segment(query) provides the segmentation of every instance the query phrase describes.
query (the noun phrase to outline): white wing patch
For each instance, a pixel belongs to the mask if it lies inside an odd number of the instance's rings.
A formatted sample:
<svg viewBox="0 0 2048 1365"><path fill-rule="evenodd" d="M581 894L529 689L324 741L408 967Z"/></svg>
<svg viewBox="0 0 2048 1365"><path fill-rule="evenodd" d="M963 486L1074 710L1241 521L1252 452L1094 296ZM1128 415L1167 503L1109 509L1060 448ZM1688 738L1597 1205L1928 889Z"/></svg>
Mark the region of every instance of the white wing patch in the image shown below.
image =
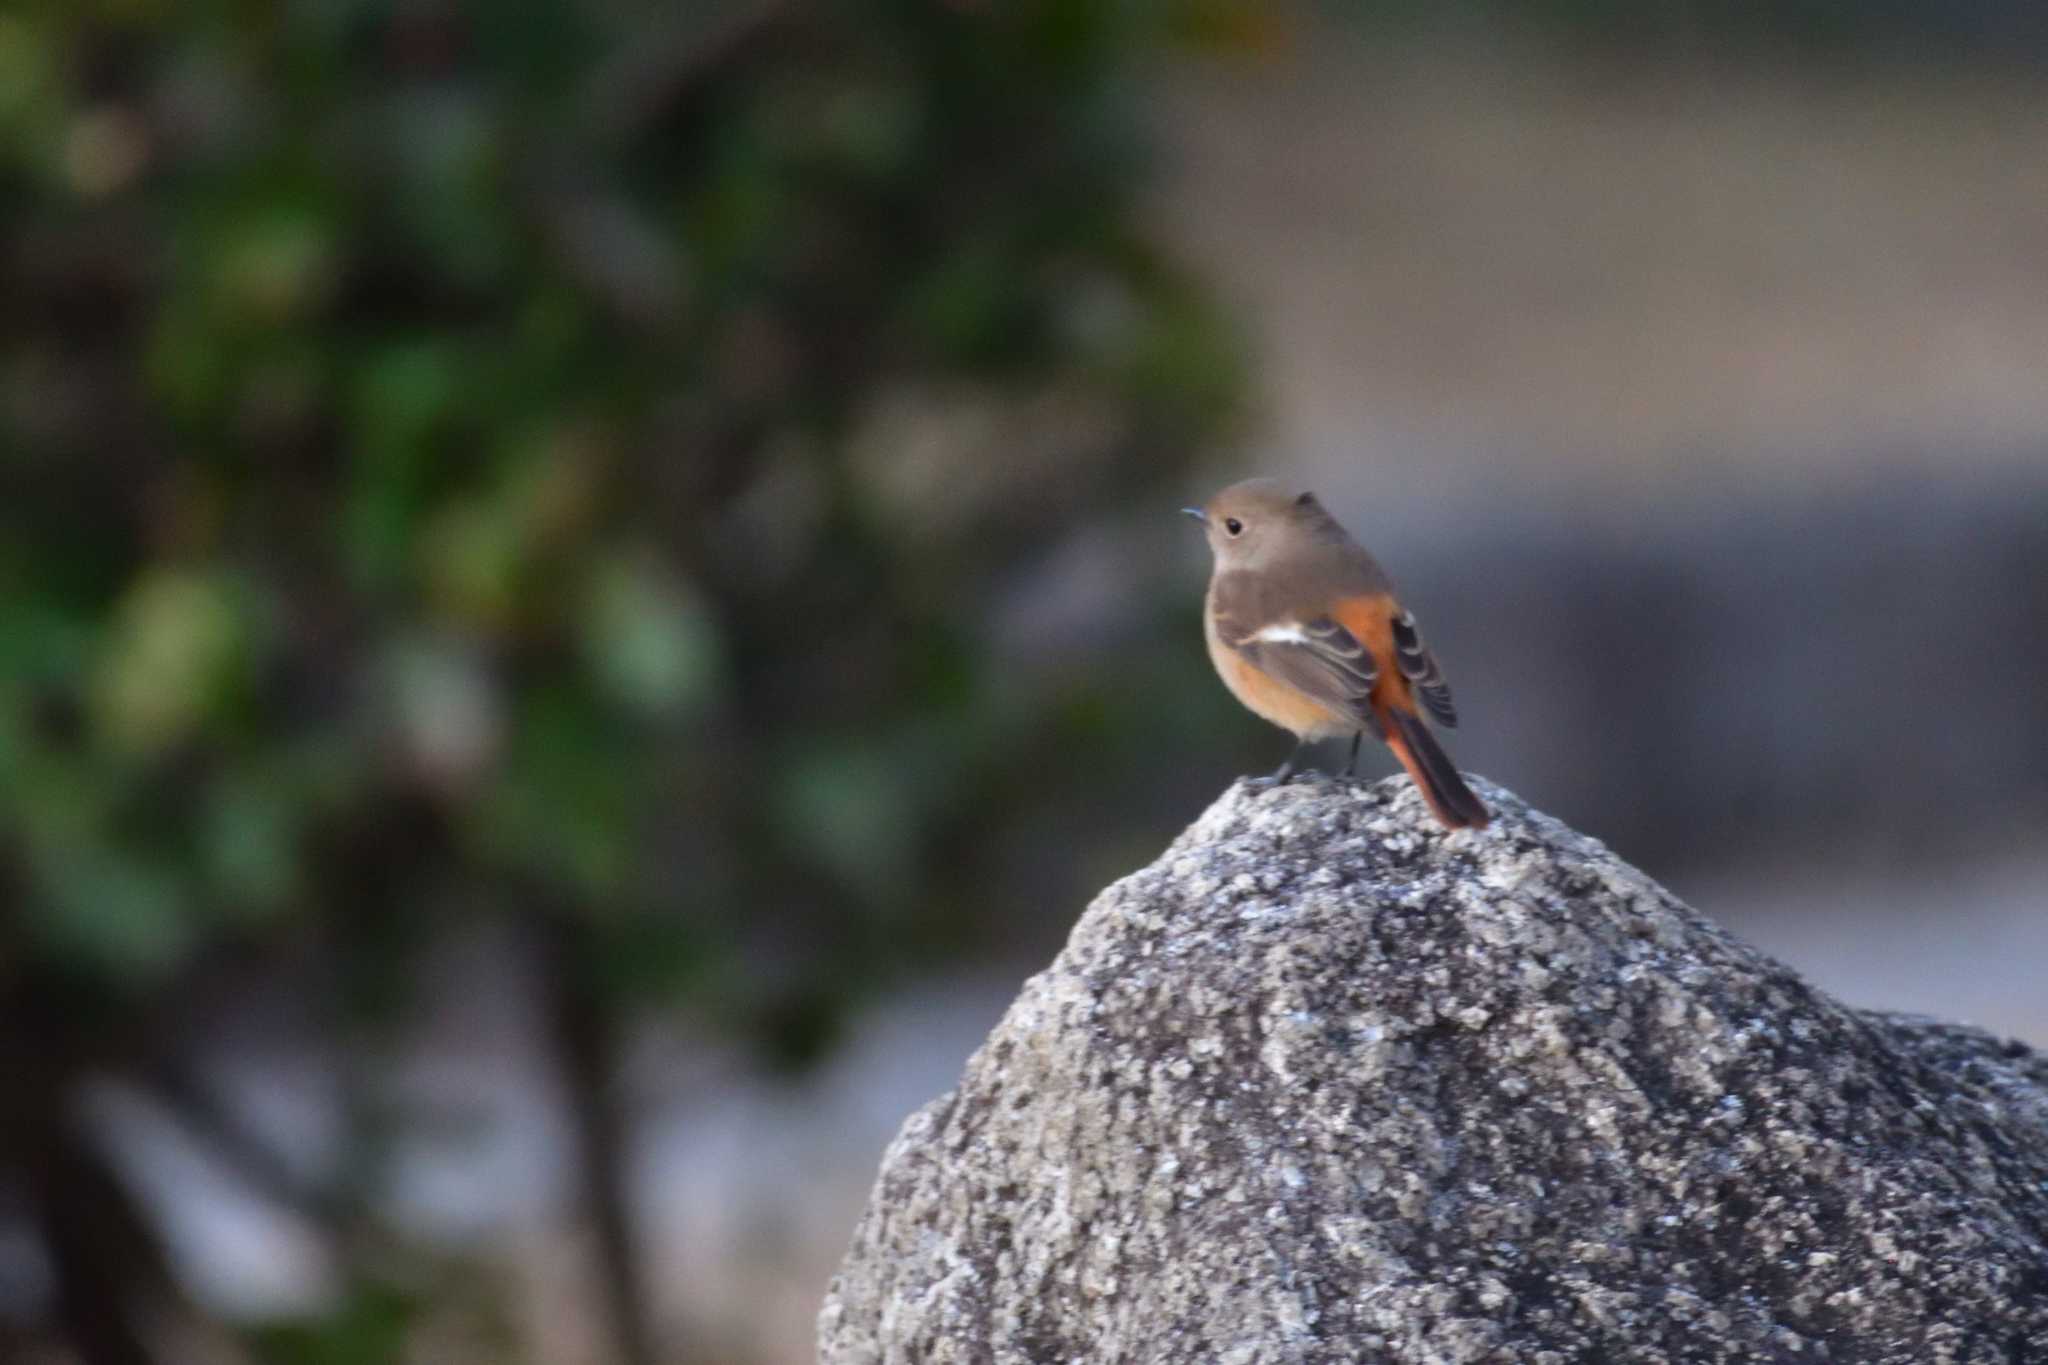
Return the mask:
<svg viewBox="0 0 2048 1365"><path fill-rule="evenodd" d="M1309 640L1301 624L1291 621L1283 621L1267 625L1249 637L1251 641L1265 643L1307 645Z"/></svg>

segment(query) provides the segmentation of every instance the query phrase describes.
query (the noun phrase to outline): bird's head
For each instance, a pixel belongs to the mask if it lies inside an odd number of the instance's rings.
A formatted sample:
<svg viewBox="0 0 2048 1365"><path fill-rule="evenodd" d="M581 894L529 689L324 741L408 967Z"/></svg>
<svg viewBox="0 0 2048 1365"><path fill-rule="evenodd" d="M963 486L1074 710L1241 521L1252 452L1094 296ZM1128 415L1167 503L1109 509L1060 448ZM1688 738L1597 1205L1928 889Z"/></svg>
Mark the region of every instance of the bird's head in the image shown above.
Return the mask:
<svg viewBox="0 0 2048 1365"><path fill-rule="evenodd" d="M1297 492L1272 479L1256 478L1236 483L1218 492L1202 508L1184 508L1182 512L1202 523L1219 570L1254 567L1272 560L1303 540L1318 538L1331 519L1312 492Z"/></svg>

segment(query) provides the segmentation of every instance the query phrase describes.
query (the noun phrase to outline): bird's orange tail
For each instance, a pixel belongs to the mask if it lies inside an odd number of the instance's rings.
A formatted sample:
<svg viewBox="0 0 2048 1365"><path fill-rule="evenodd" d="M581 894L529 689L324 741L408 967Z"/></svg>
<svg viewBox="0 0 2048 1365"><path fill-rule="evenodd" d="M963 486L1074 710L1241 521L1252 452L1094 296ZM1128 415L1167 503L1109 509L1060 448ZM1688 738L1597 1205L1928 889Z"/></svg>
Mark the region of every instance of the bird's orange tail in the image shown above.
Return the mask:
<svg viewBox="0 0 2048 1365"><path fill-rule="evenodd" d="M1450 757L1436 741L1418 714L1390 705L1382 712L1389 723L1387 742L1443 825L1451 829L1484 827L1490 821L1490 812L1464 781Z"/></svg>

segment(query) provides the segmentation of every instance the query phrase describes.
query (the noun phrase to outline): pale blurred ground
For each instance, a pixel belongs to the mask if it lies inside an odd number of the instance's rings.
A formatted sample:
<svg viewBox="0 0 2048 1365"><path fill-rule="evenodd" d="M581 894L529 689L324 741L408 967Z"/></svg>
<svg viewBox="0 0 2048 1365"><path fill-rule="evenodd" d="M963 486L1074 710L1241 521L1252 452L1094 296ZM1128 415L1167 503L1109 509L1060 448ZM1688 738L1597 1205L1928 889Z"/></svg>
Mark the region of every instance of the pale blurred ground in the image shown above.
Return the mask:
<svg viewBox="0 0 2048 1365"><path fill-rule="evenodd" d="M2040 633L2045 590L2033 573L2048 467L2048 95L2019 77L1967 79L1892 69L1757 70L1371 46L1316 32L1267 64L1194 64L1172 74L1160 99L1174 164L1156 211L1255 329L1267 407L1247 465L1309 481L1394 567L1429 622L1471 719L1451 745L1462 761L1607 838L1704 910L1856 1003L1950 1014L2048 1045L2048 851L2042 844ZM848 1046L811 1078L779 1082L667 1030L649 1032L634 1066L643 1221L661 1314L732 1365L810 1360L813 1316L888 1138L911 1109L943 1088L1079 905L1051 907L1033 955L915 987L857 1021ZM448 951L503 957L488 997L451 985L393 1081L449 1111L401 1154L402 1205L439 1235L504 1257L548 1360L599 1359L586 1326L561 1313L584 1236L568 1214L562 1123L517 948L490 941ZM320 1292L324 1263L289 1218L236 1199L127 1097L107 1095L96 1117L132 1134L201 1290L226 1307L290 1306ZM335 1059L296 1039L290 993L255 1003L273 1026L225 1029L213 1070L223 1091L271 1106L266 1123L315 1159L333 1125ZM1047 571L1075 612L1115 617L1119 555L1083 539ZM1944 592L1971 595L1970 659L1944 652L1943 602L1904 599L1914 627L1895 640L1886 603L1931 573ZM1575 702L1596 674L1616 697L1654 687L1656 704L1606 722ZM1885 672L1917 667L1961 692L1894 705ZM1172 794L1176 823L1199 811L1213 789L1184 784ZM1190 612L1204 563L1184 549Z"/></svg>

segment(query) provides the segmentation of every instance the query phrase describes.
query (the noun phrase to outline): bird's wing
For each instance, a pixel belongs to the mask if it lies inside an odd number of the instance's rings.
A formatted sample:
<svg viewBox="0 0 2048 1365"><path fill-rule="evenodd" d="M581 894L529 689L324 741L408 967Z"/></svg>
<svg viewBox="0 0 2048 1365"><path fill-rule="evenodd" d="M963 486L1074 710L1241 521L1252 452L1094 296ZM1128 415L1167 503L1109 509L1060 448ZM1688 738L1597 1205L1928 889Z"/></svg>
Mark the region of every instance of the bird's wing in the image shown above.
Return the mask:
<svg viewBox="0 0 2048 1365"><path fill-rule="evenodd" d="M1211 599L1219 639L1262 671L1290 685L1336 713L1354 720L1360 728L1381 734L1381 723L1373 712L1370 699L1380 673L1371 653L1344 625L1327 615L1304 621L1293 615L1266 610L1269 596L1249 574L1228 574L1218 579Z"/></svg>
<svg viewBox="0 0 2048 1365"><path fill-rule="evenodd" d="M1426 708L1437 721L1447 727L1457 727L1457 714L1449 687L1433 654L1422 641L1412 613L1402 609L1393 619L1391 627L1397 666L1419 694Z"/></svg>

